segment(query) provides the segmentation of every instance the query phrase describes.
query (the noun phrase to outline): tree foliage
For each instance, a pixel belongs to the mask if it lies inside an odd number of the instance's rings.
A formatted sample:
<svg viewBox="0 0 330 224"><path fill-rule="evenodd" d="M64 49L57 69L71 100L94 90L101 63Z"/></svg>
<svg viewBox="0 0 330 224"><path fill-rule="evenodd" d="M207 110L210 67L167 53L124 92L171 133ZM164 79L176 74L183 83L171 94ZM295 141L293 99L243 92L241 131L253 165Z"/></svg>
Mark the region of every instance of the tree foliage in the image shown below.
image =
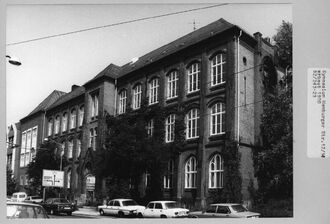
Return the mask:
<svg viewBox="0 0 330 224"><path fill-rule="evenodd" d="M184 145L184 136L182 136L185 128L182 115L180 108L172 108L172 112L168 110L157 105L150 107L147 106L147 101L142 103L140 110L133 111L129 108L124 114L117 116L111 116L107 115L107 123L108 131L106 143L104 148L96 153L96 161L98 165L96 168L96 174L101 177L106 177L112 181L112 186L107 195L110 196L115 192L126 195L134 197L139 197L138 188L142 177L147 171L150 175L150 182L146 190L146 197L157 199L161 197L162 183L162 173L167 164L167 161L175 155ZM173 143L164 144L164 123L166 116L171 112L176 113L175 138ZM148 123L152 118L154 127L152 137L148 136L146 128ZM132 189L128 190L124 187L125 183L131 185Z"/></svg>
<svg viewBox="0 0 330 224"><path fill-rule="evenodd" d="M276 47L279 60L279 65L284 68L288 66L292 66L292 23L288 22L282 21L282 23L278 29L276 35L273 36L273 40L275 41L275 45Z"/></svg>
<svg viewBox="0 0 330 224"><path fill-rule="evenodd" d="M28 194L35 195L41 195L42 193L42 175L43 169L54 170L58 170L60 169L61 157L61 153L58 149L57 145L55 143L47 142L43 144L41 144L41 145L32 161L28 166L27 170L27 174L29 179L29 183L27 191L28 191ZM62 167L66 167L66 160L64 156L63 155L62 162Z"/></svg>
<svg viewBox="0 0 330 224"><path fill-rule="evenodd" d="M7 194L8 196L13 194L13 193L17 191L16 185L16 181L14 177L13 176L12 171L7 165L6 170L6 176L7 190Z"/></svg>

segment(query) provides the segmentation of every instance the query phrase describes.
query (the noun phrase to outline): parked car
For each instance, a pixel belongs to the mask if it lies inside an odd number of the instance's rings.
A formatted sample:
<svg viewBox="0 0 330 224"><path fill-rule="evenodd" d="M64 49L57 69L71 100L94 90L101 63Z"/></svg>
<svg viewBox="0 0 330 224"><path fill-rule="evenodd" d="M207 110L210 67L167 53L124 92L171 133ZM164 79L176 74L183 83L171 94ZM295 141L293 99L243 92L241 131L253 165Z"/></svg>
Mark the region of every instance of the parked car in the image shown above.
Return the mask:
<svg viewBox="0 0 330 224"><path fill-rule="evenodd" d="M11 201L16 202L23 202L25 199L26 201L27 195L25 192L17 192L13 193L13 194L11 198Z"/></svg>
<svg viewBox="0 0 330 224"><path fill-rule="evenodd" d="M27 199L26 197L25 202L32 203L40 203L44 200L40 197L38 196L27 196Z"/></svg>
<svg viewBox="0 0 330 224"><path fill-rule="evenodd" d="M46 212L42 206L35 204L20 202L7 202L7 219L17 219L26 218L41 219L45 219L49 218Z"/></svg>
<svg viewBox="0 0 330 224"><path fill-rule="evenodd" d="M189 209L180 208L175 201L152 201L148 203L148 205L143 209L138 209L138 217L143 218L141 217L160 218L172 218L187 217L189 213Z"/></svg>
<svg viewBox="0 0 330 224"><path fill-rule="evenodd" d="M195 218L201 218L199 217L208 218L258 218L260 215L260 213L255 213L250 211L249 212L247 208L240 204L222 203L218 203L220 204L211 204L209 208L204 212L205 211L201 211L191 212L188 217Z"/></svg>
<svg viewBox="0 0 330 224"><path fill-rule="evenodd" d="M118 215L119 217L130 216L136 216L137 214L137 209L143 209L146 207L138 205L134 200L130 199L114 199L112 200L111 200L104 205L98 206L98 210L101 216L102 215L108 214L111 215Z"/></svg>
<svg viewBox="0 0 330 224"><path fill-rule="evenodd" d="M65 213L68 215L72 215L72 213L74 210L74 204L70 202L66 199L62 198L48 198L46 201L41 203L41 204L48 213L52 215L56 214Z"/></svg>

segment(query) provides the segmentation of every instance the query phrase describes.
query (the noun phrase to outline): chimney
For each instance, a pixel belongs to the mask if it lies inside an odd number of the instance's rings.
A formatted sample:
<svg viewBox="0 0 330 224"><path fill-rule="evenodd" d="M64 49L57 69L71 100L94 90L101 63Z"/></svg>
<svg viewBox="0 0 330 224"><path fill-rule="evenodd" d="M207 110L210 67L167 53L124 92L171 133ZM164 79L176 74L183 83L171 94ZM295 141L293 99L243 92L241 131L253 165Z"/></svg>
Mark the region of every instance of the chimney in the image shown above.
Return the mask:
<svg viewBox="0 0 330 224"><path fill-rule="evenodd" d="M79 86L74 84L73 86L72 84L71 91L73 91L78 88L81 86Z"/></svg>

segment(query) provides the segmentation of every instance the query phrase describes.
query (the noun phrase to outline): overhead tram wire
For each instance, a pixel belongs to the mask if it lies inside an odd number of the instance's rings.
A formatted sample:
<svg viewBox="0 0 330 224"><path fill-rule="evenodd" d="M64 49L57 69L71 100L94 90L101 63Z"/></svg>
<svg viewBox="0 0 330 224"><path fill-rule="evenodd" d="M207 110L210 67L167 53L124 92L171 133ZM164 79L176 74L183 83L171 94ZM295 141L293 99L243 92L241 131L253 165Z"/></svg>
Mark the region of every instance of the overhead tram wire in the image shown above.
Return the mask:
<svg viewBox="0 0 330 224"><path fill-rule="evenodd" d="M6 44L6 46L11 46L25 43L37 41L51 38L69 35L88 31L93 30L99 29L116 26L131 23L138 22L140 21L152 19L164 17L174 15L181 14L189 12L202 10L212 8L228 5L230 3L222 3L220 4L219 4L208 6L197 8L169 13L153 16L145 17L137 19L126 21L111 24L100 26L83 29L64 33L47 36L28 40L17 42Z"/></svg>

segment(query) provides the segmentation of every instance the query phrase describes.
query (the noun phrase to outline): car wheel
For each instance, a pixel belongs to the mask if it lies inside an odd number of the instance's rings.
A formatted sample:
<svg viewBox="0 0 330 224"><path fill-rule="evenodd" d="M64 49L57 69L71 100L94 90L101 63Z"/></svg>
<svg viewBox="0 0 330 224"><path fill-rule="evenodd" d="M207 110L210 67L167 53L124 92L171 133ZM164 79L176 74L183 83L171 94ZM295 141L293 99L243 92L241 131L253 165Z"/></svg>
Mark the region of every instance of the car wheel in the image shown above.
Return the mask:
<svg viewBox="0 0 330 224"><path fill-rule="evenodd" d="M142 213L138 213L137 217L138 215L138 218L143 218L143 217Z"/></svg>
<svg viewBox="0 0 330 224"><path fill-rule="evenodd" d="M124 213L122 212L118 212L118 216L121 218L125 217L124 216Z"/></svg>
<svg viewBox="0 0 330 224"><path fill-rule="evenodd" d="M72 212L68 212L67 215L70 216L72 215Z"/></svg>
<svg viewBox="0 0 330 224"><path fill-rule="evenodd" d="M99 212L101 216L105 215L104 211L102 210L104 209L100 209Z"/></svg>
<svg viewBox="0 0 330 224"><path fill-rule="evenodd" d="M161 215L160 218L167 218L167 216L165 215Z"/></svg>

